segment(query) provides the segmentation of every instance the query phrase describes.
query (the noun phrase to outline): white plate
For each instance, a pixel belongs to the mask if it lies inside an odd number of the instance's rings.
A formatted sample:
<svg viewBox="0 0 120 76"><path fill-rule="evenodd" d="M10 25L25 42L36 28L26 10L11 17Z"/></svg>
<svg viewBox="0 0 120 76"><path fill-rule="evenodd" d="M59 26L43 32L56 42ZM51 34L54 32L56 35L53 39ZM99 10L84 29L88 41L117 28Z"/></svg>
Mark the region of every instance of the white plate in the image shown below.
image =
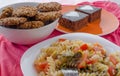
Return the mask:
<svg viewBox="0 0 120 76"><path fill-rule="evenodd" d="M57 39L62 38L71 39L69 40L77 39L84 40L82 41L93 43L97 42L101 44L107 51L108 52L112 52L120 50L120 47L103 38L96 35L89 34L85 33L68 33L70 34L66 34L52 38L44 41L35 45L26 51L23 56L22 56L20 65L24 76L37 76L37 74L33 66L33 63L35 59L39 53L41 48L48 46L52 43L56 41Z"/></svg>
<svg viewBox="0 0 120 76"><path fill-rule="evenodd" d="M72 31L67 28L64 27L58 24L56 27L56 31L57 30L64 33L74 33L72 32L76 33L74 32L80 32L93 34L101 36L109 34L115 31L119 26L119 21L117 17L113 14L112 13L107 11L104 9L102 9L101 14L101 19L100 20L96 20L95 22L88 23L88 25L87 26L80 29L76 31ZM62 7L61 13L62 12L63 13L74 10L74 9L78 7L78 5L65 5L63 6Z"/></svg>

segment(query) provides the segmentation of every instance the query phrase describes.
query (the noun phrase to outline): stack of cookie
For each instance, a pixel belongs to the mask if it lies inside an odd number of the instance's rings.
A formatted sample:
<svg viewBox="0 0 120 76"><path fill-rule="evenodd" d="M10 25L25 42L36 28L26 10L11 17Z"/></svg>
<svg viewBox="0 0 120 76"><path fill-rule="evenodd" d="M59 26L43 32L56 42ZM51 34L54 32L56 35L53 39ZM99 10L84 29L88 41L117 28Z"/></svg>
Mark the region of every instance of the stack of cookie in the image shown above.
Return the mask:
<svg viewBox="0 0 120 76"><path fill-rule="evenodd" d="M11 7L7 7L3 9L0 15L0 25L3 26L11 28L23 29L27 29L38 28L46 25L54 21L60 17L61 15L62 14L58 11L61 10L61 4L60 4L56 2L50 2L48 3L41 3L36 6L22 6L15 9L14 9Z"/></svg>

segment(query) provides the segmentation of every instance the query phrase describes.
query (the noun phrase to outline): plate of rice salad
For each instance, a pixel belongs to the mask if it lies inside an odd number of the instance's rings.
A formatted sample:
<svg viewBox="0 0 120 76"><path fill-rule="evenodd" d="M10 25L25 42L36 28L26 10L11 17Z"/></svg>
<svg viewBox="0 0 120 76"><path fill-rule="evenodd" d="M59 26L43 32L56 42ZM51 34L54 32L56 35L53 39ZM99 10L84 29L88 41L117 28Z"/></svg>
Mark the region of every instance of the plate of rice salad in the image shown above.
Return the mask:
<svg viewBox="0 0 120 76"><path fill-rule="evenodd" d="M39 43L33 46L27 50L24 54L21 59L21 68L24 76L64 76L63 71L62 73L61 69L74 69L78 70L79 74L78 76L120 76L120 47L105 39L96 35L94 35L86 33L68 33L70 34L66 34L55 37L52 38Z"/></svg>

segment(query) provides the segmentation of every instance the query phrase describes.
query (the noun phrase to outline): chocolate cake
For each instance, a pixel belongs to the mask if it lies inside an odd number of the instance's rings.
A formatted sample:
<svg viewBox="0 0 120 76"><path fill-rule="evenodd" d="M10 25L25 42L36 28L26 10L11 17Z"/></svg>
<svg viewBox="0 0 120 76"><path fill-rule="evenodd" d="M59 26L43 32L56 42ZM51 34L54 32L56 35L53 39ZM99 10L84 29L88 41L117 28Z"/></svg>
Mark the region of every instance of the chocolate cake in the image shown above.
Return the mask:
<svg viewBox="0 0 120 76"><path fill-rule="evenodd" d="M71 12L66 12L68 13L63 14L59 20L59 24L65 27L70 29L71 30L75 31L83 27L84 26L86 26L88 22L88 15L80 12L74 11L69 11Z"/></svg>
<svg viewBox="0 0 120 76"><path fill-rule="evenodd" d="M100 19L101 15L101 8L95 7L96 6L86 5L82 5L84 6L80 6L75 9L77 11L85 13L89 15L89 22L92 22L98 19Z"/></svg>

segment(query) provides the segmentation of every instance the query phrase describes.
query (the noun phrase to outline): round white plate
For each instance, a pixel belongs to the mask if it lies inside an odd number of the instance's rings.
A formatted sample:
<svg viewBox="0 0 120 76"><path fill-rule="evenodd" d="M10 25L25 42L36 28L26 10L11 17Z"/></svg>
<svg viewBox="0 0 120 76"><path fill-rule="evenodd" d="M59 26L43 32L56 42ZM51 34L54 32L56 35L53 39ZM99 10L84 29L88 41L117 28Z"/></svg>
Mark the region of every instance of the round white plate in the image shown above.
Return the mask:
<svg viewBox="0 0 120 76"><path fill-rule="evenodd" d="M24 76L37 76L37 73L34 68L33 63L36 58L40 52L40 50L41 48L49 46L50 44L54 42L60 38L65 38L71 40L75 39L79 40L78 39L83 41L86 42L93 43L97 42L101 44L107 51L108 52L114 52L120 50L120 47L105 39L96 35L89 34L85 33L68 33L70 34L66 34L55 37L52 38L39 43L28 49L24 54L21 59L20 65Z"/></svg>
<svg viewBox="0 0 120 76"><path fill-rule="evenodd" d="M119 26L119 21L115 15L110 12L109 12L104 9L102 9L101 14L101 19L99 20L97 20L94 22L86 24L88 25L76 31L69 30L69 29L62 26L58 24L56 27L56 31L57 30L64 33L69 33L80 32L93 34L101 36L109 34L115 31ZM61 12L63 13L74 10L77 6L78 8L78 5L65 5L64 7L63 5Z"/></svg>

